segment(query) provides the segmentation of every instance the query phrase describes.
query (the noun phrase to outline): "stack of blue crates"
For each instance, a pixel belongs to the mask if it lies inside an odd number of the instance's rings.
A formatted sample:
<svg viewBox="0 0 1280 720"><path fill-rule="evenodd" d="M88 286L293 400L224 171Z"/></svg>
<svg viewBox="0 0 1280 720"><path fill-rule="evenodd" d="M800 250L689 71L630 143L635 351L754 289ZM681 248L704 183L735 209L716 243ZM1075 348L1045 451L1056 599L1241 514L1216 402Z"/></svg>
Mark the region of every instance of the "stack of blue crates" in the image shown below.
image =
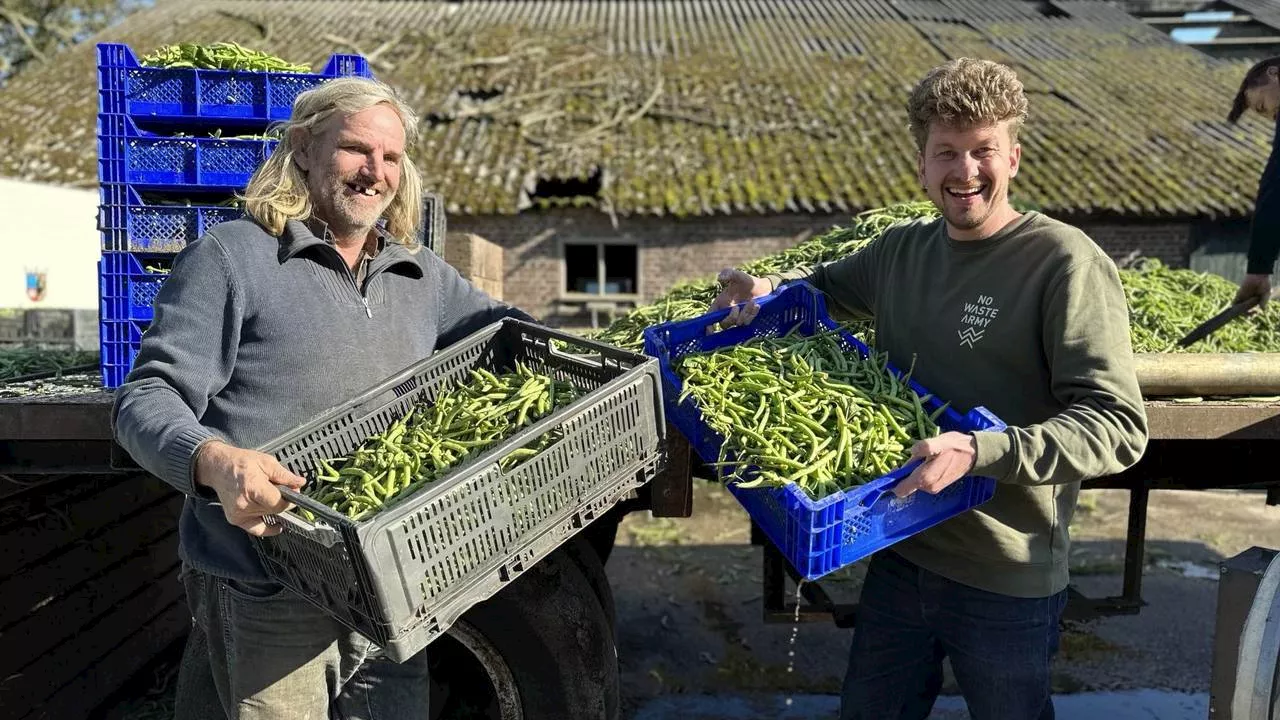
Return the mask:
<svg viewBox="0 0 1280 720"><path fill-rule="evenodd" d="M97 140L100 201L98 221L102 250L99 266L101 367L103 386L116 389L131 369L142 336L153 317L152 303L177 253L212 226L241 216L241 209L222 204L244 189L255 170L274 148L276 140L234 138L245 135L265 135L271 123L288 119L297 94L340 76L371 76L367 60L359 55L333 54L320 74L144 67L126 44L98 44L97 53L99 104Z"/></svg>

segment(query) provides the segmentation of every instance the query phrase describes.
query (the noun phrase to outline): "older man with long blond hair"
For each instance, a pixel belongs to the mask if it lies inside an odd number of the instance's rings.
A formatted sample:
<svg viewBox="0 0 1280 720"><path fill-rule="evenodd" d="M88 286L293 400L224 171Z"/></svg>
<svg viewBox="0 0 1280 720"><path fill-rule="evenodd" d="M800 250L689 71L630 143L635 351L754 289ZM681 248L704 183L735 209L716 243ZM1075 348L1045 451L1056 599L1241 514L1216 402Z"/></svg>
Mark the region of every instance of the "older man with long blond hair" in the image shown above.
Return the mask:
<svg viewBox="0 0 1280 720"><path fill-rule="evenodd" d="M417 135L417 117L386 84L360 78L340 78L299 95L274 151L249 182L245 194L247 217L215 226L177 255L171 274L154 303L154 320L143 339L133 370L117 393L113 416L116 437L141 466L187 495L179 532L183 575L192 614L207 640L214 683L227 717L246 720L343 717L367 719L421 717L428 707L425 657L417 657L372 681L361 670L378 657L378 649L269 578L249 538L279 532L263 519L288 507L277 486L299 489L305 482L267 455L251 449L503 316L530 317L487 297L416 240L422 212L422 182L409 154Z"/></svg>

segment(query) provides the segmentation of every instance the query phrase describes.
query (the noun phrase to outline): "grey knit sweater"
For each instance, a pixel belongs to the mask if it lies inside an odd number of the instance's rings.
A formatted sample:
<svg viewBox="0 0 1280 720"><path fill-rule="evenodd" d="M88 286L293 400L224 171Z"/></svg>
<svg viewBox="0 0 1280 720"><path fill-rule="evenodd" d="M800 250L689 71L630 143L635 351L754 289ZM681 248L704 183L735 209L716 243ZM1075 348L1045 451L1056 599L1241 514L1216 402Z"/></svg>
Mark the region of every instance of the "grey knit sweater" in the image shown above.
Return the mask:
<svg viewBox="0 0 1280 720"><path fill-rule="evenodd" d="M258 582L268 578L246 532L227 523L223 510L193 486L193 452L201 442L214 436L244 449L258 446L444 347L507 315L532 321L528 315L491 299L426 248L414 253L401 245L384 242L366 270L362 288L328 238L321 240L302 222L290 221L279 239L248 218L218 225L177 255L171 274L156 297L153 323L144 335L133 369L116 393L113 415L114 436L141 466L188 495L180 522L180 557L205 573Z"/></svg>

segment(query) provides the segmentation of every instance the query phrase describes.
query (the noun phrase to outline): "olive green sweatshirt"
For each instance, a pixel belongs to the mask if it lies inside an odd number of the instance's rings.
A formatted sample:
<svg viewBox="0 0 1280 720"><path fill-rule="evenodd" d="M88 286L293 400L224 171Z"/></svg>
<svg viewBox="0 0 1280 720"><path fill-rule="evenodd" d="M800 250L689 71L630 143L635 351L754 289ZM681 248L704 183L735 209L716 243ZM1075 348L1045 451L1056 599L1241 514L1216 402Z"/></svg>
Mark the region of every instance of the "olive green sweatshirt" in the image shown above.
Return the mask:
<svg viewBox="0 0 1280 720"><path fill-rule="evenodd" d="M1139 461L1147 443L1147 422L1133 363L1127 305L1115 264L1083 231L1031 211L989 238L977 241L952 241L942 220L920 220L894 227L856 254L823 265L769 277L775 288L785 280L806 279L852 316L874 318L875 344L899 368L914 366L914 378L962 412L982 404L1010 426L1005 432L974 432L976 452L973 474L992 477L999 483L991 501L892 546L908 560L955 581L1000 594L1041 598L1064 589L1068 582L1069 527L1082 480L1119 473Z"/></svg>

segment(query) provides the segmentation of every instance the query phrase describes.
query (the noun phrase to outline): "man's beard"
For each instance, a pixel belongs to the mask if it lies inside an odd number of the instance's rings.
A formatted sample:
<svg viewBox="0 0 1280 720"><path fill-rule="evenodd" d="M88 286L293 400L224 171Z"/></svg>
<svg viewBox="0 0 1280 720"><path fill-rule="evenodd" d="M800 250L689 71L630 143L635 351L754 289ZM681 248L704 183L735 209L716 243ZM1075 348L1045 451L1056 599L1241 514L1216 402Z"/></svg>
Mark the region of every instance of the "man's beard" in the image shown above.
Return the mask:
<svg viewBox="0 0 1280 720"><path fill-rule="evenodd" d="M355 180L335 180L328 190L331 209L334 216L329 219L330 224L338 226L344 230L366 232L373 228L394 199L394 195L383 193L376 196L377 204L363 202L361 196L348 195L347 183Z"/></svg>

